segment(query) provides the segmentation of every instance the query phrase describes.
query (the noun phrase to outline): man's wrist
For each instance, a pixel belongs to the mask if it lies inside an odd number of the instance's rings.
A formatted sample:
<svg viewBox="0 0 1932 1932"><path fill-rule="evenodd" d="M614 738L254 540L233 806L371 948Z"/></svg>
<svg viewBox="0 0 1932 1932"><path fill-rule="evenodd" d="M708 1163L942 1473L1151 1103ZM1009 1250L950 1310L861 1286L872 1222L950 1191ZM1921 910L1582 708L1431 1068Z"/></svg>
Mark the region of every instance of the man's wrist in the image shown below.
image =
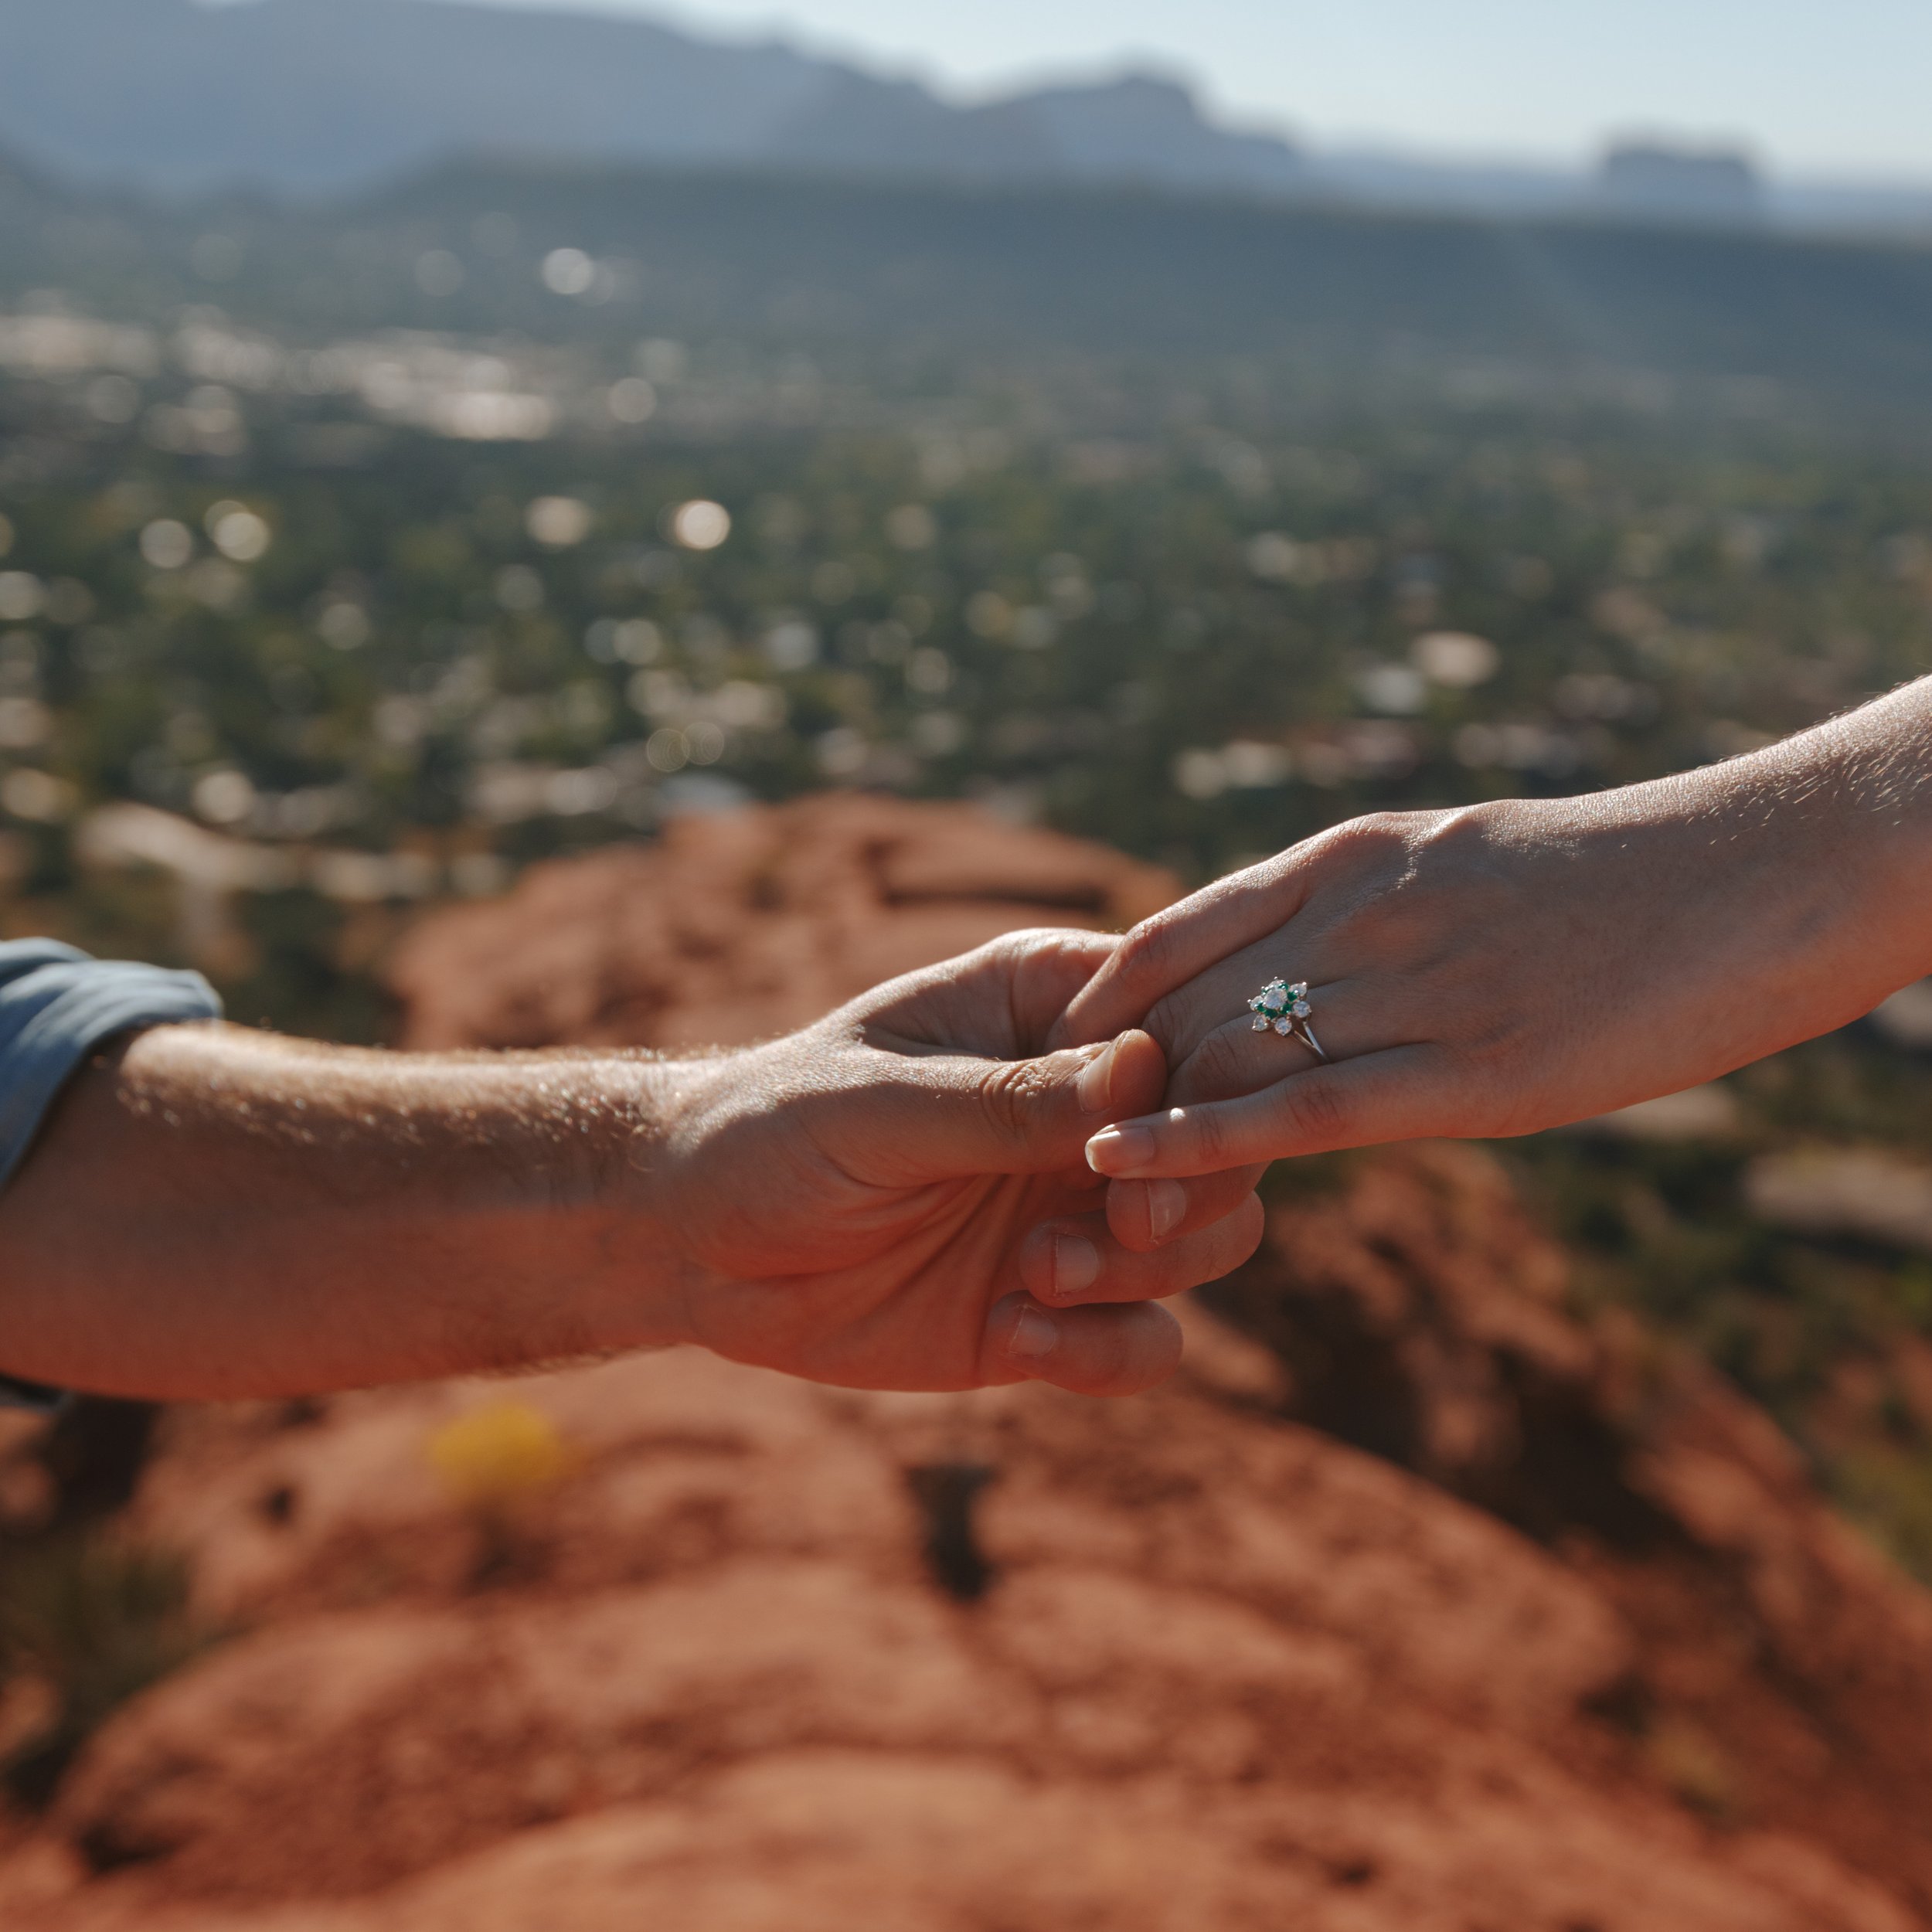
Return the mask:
<svg viewBox="0 0 1932 1932"><path fill-rule="evenodd" d="M625 1053L561 1062L566 1158L544 1166L526 1205L550 1256L532 1281L535 1293L553 1298L553 1318L577 1338L573 1352L602 1352L689 1342L699 1331L696 1304L708 1281L687 1228L691 1163L702 1141L702 1097L715 1082L718 1061L713 1058L669 1060Z"/></svg>

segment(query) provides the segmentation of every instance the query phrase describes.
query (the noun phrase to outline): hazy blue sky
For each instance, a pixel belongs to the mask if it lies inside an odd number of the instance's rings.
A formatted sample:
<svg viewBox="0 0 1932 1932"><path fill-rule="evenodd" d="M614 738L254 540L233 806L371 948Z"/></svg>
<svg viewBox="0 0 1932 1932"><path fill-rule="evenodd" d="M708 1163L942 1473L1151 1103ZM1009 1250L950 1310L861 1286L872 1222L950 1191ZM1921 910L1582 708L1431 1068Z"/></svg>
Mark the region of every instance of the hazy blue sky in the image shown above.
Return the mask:
<svg viewBox="0 0 1932 1932"><path fill-rule="evenodd" d="M1612 131L1653 128L1699 138L1745 138L1783 168L1932 176L1932 0L692 0L672 8L648 0L524 0L527 3L635 10L738 31L777 26L807 43L917 70L973 90L1047 70L1093 70L1134 57L1164 59L1201 76L1223 106L1329 140L1357 138L1498 155L1576 155Z"/></svg>

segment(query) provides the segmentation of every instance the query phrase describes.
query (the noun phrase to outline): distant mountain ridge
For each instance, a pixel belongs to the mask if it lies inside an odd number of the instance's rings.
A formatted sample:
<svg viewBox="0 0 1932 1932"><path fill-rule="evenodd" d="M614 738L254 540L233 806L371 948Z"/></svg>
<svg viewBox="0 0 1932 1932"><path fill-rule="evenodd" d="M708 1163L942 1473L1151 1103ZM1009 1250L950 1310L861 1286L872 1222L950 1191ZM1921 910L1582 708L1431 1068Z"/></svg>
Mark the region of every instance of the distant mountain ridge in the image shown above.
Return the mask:
<svg viewBox="0 0 1932 1932"><path fill-rule="evenodd" d="M612 163L763 165L992 179L1108 180L1226 189L1277 189L1302 179L1304 163L1286 141L1213 127L1182 83L1154 76L1043 90L985 107L953 107L915 82L887 80L784 46L706 41L638 17L524 11L447 0L260 0L211 8L186 0L0 0L0 143L66 176L189 193L238 185L307 192L351 190L459 152L485 152Z"/></svg>
<svg viewBox="0 0 1932 1932"><path fill-rule="evenodd" d="M1613 151L1602 170L1410 156L1391 150L1310 151L1281 134L1222 125L1182 80L1158 73L1037 87L983 104L954 104L920 83L803 52L783 42L717 39L638 15L427 0L0 0L0 146L56 179L181 196L236 190L339 196L461 158L976 182L1119 185L1514 219L1588 216L1646 224L1750 225L1932 233L1932 184L1771 182L1757 176L1747 157L1645 145L1634 171Z"/></svg>

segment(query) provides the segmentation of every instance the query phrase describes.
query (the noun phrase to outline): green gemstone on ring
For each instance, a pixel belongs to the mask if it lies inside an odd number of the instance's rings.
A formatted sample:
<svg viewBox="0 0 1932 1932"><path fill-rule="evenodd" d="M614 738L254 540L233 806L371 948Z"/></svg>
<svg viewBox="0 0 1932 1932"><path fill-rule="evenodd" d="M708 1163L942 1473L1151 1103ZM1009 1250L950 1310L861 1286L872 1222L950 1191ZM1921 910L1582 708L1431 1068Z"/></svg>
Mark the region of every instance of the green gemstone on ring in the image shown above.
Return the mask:
<svg viewBox="0 0 1932 1932"><path fill-rule="evenodd" d="M1291 1032L1294 1020L1306 1019L1312 1011L1304 997L1308 989L1306 981L1290 983L1279 978L1270 981L1247 1003L1248 1009L1256 1015L1256 1031L1269 1028L1284 1036Z"/></svg>

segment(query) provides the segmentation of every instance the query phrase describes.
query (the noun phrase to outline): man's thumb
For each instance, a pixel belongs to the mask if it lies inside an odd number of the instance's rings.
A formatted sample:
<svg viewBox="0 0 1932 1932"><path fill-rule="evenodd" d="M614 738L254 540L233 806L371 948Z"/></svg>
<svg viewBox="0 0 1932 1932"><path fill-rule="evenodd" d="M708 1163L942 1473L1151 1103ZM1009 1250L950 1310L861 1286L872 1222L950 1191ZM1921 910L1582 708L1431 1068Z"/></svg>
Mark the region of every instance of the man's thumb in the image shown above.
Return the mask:
<svg viewBox="0 0 1932 1932"><path fill-rule="evenodd" d="M950 1172L1014 1173L1047 1172L1083 1165L1086 1139L1101 1125L1151 1110L1159 1104L1166 1080L1165 1059L1158 1043L1145 1032L1133 1029L1097 1046L1066 1050L1024 1061L951 1061L962 1077L961 1107L951 1110L956 1124L946 1152Z"/></svg>

